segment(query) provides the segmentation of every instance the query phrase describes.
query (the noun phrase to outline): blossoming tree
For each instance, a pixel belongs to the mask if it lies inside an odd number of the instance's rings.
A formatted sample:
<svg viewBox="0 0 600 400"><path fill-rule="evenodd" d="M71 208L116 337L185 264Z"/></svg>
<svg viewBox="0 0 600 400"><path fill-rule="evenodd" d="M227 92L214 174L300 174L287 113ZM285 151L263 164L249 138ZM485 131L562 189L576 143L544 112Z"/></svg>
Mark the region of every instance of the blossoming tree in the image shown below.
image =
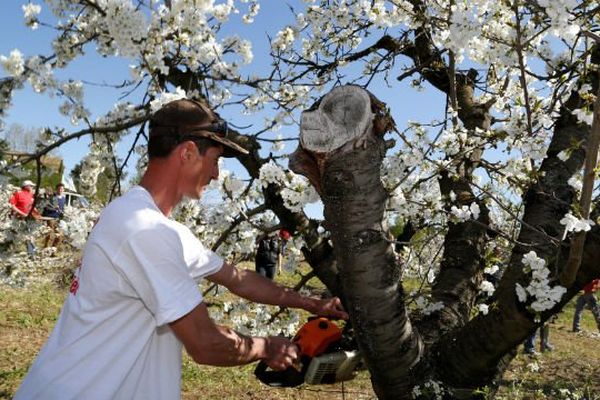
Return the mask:
<svg viewBox="0 0 600 400"><path fill-rule="evenodd" d="M81 179L90 190L103 168L121 169L112 149L126 135L135 135L131 152L143 153L146 122L152 112L169 100L186 96L205 100L218 110L240 104L247 113L270 111L266 126L251 135L234 132L234 139L251 152L238 158L250 178L245 180L225 172L216 184L226 206L208 210L190 202L179 210L178 218L225 256L249 254L257 232L282 226L296 234L289 259L304 257L318 278L345 303L378 398L470 398L487 385L492 393L518 345L542 323L560 310L586 282L600 275L595 256L600 250L594 192L600 126L598 18L600 7L590 0L530 0L457 2L453 0L307 0L294 6L296 24L282 27L270 42L273 69L246 76L241 66L252 63L252 44L245 39L220 33L233 13L242 13L244 22L251 23L260 10L258 1L173 0L169 1L46 0L58 22L53 54L24 56L18 49L0 59L7 76L0 81L0 110L9 108L13 91L30 84L37 92L55 94L64 99L59 111L86 128L69 133L49 131L31 161L73 139L89 134L94 139L82 165ZM90 42L102 56L134 59L129 85L146 87L142 104L118 102L109 114L93 122L83 101L84 83L59 80L53 73L82 55ZM444 114L422 123L394 121L394 112L368 91L376 80L390 85L393 78L410 81L417 90L428 87L447 102ZM270 130L294 120L301 109L300 142L289 163L296 174L285 170L285 157L266 156L260 147L271 143L276 150L287 138L269 136ZM325 205L325 222L308 219L302 207L319 196ZM23 6L27 25L37 29L41 7L30 3ZM400 236L392 237L387 228L389 222L404 226ZM408 293L402 285L407 280L419 282L420 290ZM410 102L411 91L398 89L398 96ZM496 285L486 280L503 271ZM72 229L79 243L82 229Z"/></svg>

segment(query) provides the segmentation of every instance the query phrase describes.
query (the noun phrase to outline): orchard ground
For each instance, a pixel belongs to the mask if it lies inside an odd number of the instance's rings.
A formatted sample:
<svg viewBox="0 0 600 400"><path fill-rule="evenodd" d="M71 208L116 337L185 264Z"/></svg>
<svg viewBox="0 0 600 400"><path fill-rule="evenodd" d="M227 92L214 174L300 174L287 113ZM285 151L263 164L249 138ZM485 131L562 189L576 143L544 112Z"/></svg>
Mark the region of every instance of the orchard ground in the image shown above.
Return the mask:
<svg viewBox="0 0 600 400"><path fill-rule="evenodd" d="M496 398L503 399L600 399L600 337L590 312L585 310L580 334L571 333L571 323L574 310L573 300L551 325L551 341L556 350L533 357L522 354L522 347L503 379L502 386ZM64 273L59 268L54 271L55 278L46 281L38 279L24 289L2 284L0 291L0 399L10 399L18 387L32 361L53 327L68 289ZM234 368L220 368L196 365L185 355L183 368L182 399L259 399L263 400L288 399L312 400L317 399L375 399L367 372L362 372L353 380L343 384L310 386L304 385L297 388L279 389L267 387L254 378L253 371L254 365ZM217 296L207 295L206 301L217 308L232 295L226 293ZM293 285L299 277L293 274L281 274L276 279L286 285ZM308 282L307 289L317 294L322 293L323 287L313 279Z"/></svg>

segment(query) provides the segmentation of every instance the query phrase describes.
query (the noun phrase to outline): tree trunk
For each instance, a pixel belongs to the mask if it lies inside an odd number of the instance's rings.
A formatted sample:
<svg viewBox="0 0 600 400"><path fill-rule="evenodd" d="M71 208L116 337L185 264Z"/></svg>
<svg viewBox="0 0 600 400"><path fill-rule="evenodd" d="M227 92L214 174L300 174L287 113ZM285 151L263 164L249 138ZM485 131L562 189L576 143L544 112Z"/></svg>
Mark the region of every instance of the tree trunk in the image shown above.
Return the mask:
<svg viewBox="0 0 600 400"><path fill-rule="evenodd" d="M404 293L400 281L400 265L392 249L383 218L387 194L381 183L380 176L381 163L386 150L382 135L389 125L377 107L380 103L361 88L354 86L344 86L335 89L322 99L317 108L303 113L301 125L301 146L292 157L290 165L293 170L308 177L319 191L324 205L326 227L330 232L338 267L343 294L343 301L349 312L359 347L371 374L374 389L380 399L410 398L412 387L410 368L419 360L423 347L419 336L410 324L404 302Z"/></svg>

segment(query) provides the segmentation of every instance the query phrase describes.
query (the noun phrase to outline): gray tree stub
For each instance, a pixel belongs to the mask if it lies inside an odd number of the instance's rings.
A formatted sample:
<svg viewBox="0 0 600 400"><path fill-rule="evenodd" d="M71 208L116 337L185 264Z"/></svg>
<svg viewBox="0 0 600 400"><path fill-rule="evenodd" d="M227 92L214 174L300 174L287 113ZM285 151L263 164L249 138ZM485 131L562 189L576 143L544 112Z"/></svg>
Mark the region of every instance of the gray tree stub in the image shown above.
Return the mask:
<svg viewBox="0 0 600 400"><path fill-rule="evenodd" d="M358 139L371 128L374 115L371 110L371 102L368 92L357 86L348 85L335 88L323 98L317 110L303 112L301 118L301 125L300 141L303 148L312 152L326 153L337 149L349 142Z"/></svg>

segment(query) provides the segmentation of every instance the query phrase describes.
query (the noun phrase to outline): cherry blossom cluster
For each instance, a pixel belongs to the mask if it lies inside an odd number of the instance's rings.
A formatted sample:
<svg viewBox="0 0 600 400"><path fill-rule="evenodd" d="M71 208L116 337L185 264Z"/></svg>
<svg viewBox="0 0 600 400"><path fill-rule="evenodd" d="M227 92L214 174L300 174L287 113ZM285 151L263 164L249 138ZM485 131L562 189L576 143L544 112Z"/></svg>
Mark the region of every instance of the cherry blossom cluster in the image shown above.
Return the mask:
<svg viewBox="0 0 600 400"><path fill-rule="evenodd" d="M444 398L444 394L448 391L444 387L442 381L429 380L422 385L418 385L412 388L412 395L414 399L423 398L438 400L442 400Z"/></svg>
<svg viewBox="0 0 600 400"><path fill-rule="evenodd" d="M285 206L292 211L301 212L306 204L315 202L319 200L316 190L311 186L305 178L289 171L285 171L278 165L274 161L270 161L262 166L260 170L260 177L263 187L265 187L272 183L281 185L282 189L280 193L284 201Z"/></svg>
<svg viewBox="0 0 600 400"><path fill-rule="evenodd" d="M566 292L566 288L559 285L551 286L549 277L550 271L546 266L546 261L538 257L533 250L523 256L522 261L525 267L525 271L531 273L531 280L527 287L524 287L517 282L516 289L517 296L520 302L526 302L530 299L534 300L530 303L530 308L537 313L553 308L561 299Z"/></svg>

